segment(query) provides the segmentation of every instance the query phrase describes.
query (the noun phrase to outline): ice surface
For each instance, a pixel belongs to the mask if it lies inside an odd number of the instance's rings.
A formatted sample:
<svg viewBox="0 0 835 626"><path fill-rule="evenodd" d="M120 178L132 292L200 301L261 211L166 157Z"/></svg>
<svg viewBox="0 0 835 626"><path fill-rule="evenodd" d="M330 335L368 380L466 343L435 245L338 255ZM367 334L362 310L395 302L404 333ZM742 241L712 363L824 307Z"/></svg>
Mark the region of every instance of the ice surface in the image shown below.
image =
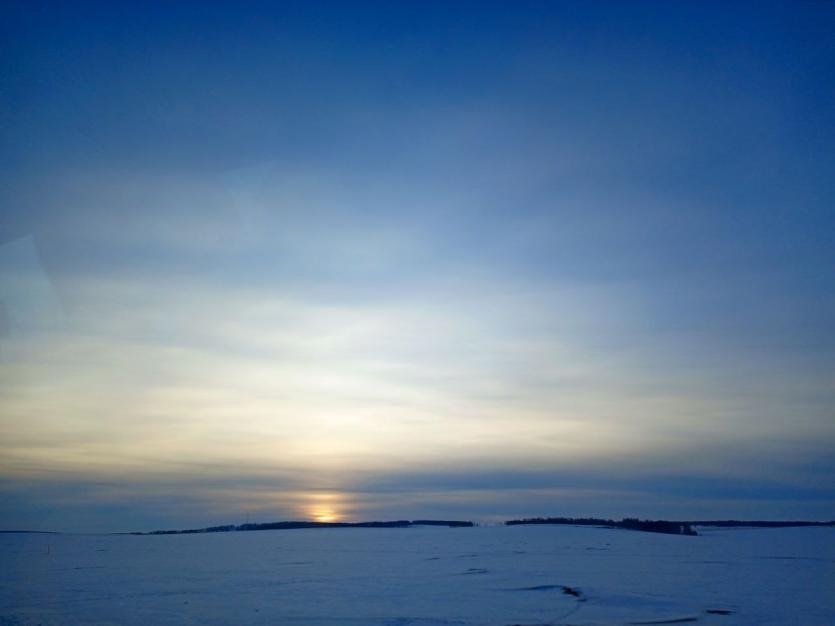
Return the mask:
<svg viewBox="0 0 835 626"><path fill-rule="evenodd" d="M705 624L802 624L807 626L835 624L835 528L700 529L702 536L692 537L566 526L518 526L469 528L319 529L157 536L0 534L0 625L59 624L284 624L295 626L425 626L696 623Z"/></svg>

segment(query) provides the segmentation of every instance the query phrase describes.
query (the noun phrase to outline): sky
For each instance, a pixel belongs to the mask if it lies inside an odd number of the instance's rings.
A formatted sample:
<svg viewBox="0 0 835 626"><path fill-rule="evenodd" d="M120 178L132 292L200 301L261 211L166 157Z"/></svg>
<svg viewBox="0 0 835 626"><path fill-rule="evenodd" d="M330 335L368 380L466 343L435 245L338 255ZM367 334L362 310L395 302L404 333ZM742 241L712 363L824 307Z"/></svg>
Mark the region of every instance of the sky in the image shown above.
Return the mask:
<svg viewBox="0 0 835 626"><path fill-rule="evenodd" d="M834 519L835 515L835 42L835 4L828 2L423 2L3 3L0 29L0 527L90 532L180 528L249 521L450 518L485 522L540 515L717 519Z"/></svg>

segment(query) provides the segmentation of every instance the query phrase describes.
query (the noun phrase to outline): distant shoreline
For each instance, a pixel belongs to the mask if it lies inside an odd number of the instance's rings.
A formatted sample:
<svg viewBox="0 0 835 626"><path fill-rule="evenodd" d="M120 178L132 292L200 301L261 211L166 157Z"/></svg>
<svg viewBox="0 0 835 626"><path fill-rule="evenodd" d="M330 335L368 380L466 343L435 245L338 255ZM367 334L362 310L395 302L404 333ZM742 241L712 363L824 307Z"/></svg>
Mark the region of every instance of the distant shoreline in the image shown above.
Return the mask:
<svg viewBox="0 0 835 626"><path fill-rule="evenodd" d="M197 534L202 533L231 532L243 532L269 530L285 530L319 528L407 528L417 526L435 526L455 528L476 526L472 521L446 520L397 520L393 521L343 522L290 521L266 523L250 523L239 525L226 525L196 529L174 530L158 530L147 532L133 532L124 534L139 535Z"/></svg>
<svg viewBox="0 0 835 626"><path fill-rule="evenodd" d="M598 518L568 518L564 517L546 518L539 517L505 521L505 526L524 525L559 525L592 526L669 534L694 536L698 534L692 527L751 528L773 528L827 526L835 526L835 521L820 522L804 521L773 521L713 520L691 521L645 520L635 518L624 518L620 521Z"/></svg>
<svg viewBox="0 0 835 626"><path fill-rule="evenodd" d="M835 521L808 521L804 520L784 521L760 520L699 520L679 521L657 520L640 520L636 518L625 518L619 521L600 518L535 517L509 520L500 523L501 526L534 525L565 525L634 530L672 534L695 535L694 527L739 528L835 527ZM388 521L344 522L287 521L264 523L250 523L238 525L227 525L201 528L98 533L32 530L18 529L0 530L0 534L92 534L148 536L155 535L196 534L228 532L246 532L264 530L280 530L338 528L406 528L426 526L457 528L475 527L479 525L471 521L453 520L395 520ZM686 532L689 527L692 532Z"/></svg>
<svg viewBox="0 0 835 626"><path fill-rule="evenodd" d="M574 525L591 526L607 528L615 528L638 531L678 535L694 536L698 535L689 522L684 522L661 520L641 520L637 518L624 518L620 521L598 518L570 518L561 517L557 518L530 518L518 520L510 520L505 522L505 526L524 525Z"/></svg>

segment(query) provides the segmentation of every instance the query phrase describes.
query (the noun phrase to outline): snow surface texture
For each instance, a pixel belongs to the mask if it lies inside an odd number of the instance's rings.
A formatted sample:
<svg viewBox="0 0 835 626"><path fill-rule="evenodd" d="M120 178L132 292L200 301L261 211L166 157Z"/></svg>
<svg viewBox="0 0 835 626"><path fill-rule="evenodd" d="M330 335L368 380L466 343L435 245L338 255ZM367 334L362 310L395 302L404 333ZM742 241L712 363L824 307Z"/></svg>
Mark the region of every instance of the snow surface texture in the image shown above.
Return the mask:
<svg viewBox="0 0 835 626"><path fill-rule="evenodd" d="M700 530L701 536L691 537L558 525L472 528L319 529L160 536L53 535L9 534L0 536L0 625L59 624L278 624L294 626L412 626L662 624L666 623L835 625L835 528Z"/></svg>

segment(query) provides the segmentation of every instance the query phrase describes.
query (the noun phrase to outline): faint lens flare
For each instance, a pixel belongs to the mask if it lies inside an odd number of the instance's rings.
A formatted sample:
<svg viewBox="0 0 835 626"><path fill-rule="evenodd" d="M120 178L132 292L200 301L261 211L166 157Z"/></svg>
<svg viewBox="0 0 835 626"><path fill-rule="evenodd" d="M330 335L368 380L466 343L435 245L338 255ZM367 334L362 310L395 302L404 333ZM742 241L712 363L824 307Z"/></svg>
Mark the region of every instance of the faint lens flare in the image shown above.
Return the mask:
<svg viewBox="0 0 835 626"><path fill-rule="evenodd" d="M53 327L63 318L63 311L52 283L42 266L34 238L30 235L0 245L0 336L23 334L30 331Z"/></svg>

